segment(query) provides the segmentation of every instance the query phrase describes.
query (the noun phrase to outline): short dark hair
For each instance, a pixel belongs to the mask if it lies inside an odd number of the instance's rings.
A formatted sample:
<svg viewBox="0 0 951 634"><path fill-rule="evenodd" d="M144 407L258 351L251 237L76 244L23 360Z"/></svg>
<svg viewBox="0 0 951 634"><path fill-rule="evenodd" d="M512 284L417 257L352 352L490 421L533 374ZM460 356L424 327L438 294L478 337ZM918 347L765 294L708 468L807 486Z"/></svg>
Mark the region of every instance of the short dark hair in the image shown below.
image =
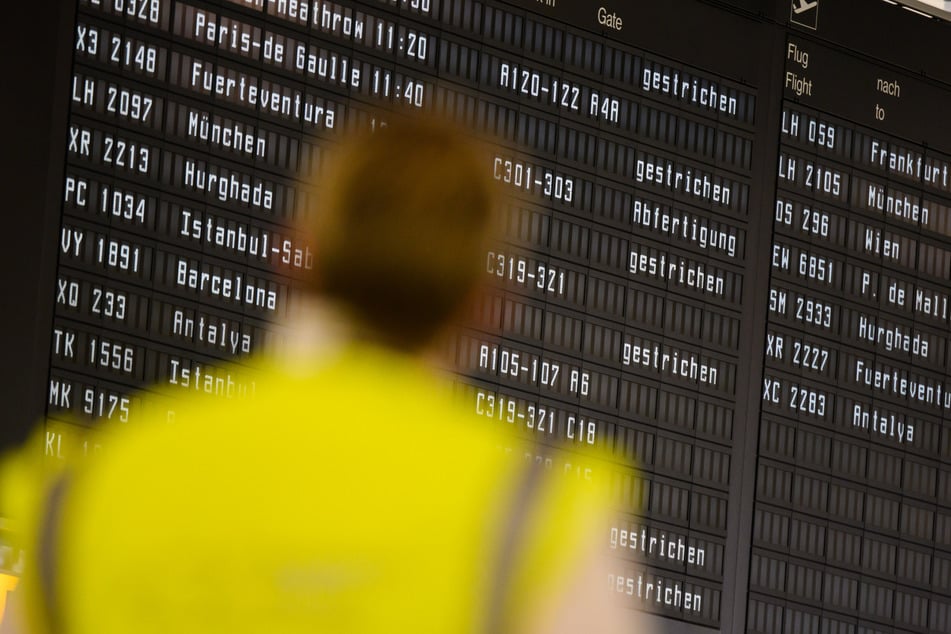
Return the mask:
<svg viewBox="0 0 951 634"><path fill-rule="evenodd" d="M399 349L414 350L424 346L447 323L476 285L490 228L495 196L494 183L489 175L490 164L478 143L439 117L396 118L385 127L352 137L334 154L319 190L319 204L309 225L316 248L316 269L313 281L318 291L347 305L361 322L388 344Z"/></svg>

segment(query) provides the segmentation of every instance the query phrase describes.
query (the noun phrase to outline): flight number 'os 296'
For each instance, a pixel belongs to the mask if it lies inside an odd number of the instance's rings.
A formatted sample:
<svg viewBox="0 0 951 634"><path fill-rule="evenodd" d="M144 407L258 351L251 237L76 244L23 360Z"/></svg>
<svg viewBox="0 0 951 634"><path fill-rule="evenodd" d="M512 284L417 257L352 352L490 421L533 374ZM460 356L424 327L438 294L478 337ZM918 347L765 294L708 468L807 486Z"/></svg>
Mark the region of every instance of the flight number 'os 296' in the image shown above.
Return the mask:
<svg viewBox="0 0 951 634"><path fill-rule="evenodd" d="M807 235L828 239L830 227L830 218L828 213L805 206L796 205L792 202L777 198L776 204L775 221L798 230Z"/></svg>

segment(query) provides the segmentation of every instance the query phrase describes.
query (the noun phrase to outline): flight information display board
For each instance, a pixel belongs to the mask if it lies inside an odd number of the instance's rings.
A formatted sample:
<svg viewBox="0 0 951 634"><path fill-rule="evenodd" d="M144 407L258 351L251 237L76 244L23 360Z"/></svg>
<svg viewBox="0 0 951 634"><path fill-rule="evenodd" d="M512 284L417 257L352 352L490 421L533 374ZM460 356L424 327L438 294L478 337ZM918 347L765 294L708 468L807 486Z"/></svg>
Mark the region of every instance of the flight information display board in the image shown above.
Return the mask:
<svg viewBox="0 0 951 634"><path fill-rule="evenodd" d="M485 169L505 190L503 237L486 252L483 267L490 289L468 322L446 342L460 392L475 414L545 444L605 450L617 458L618 517L603 543L617 563L604 588L627 606L650 613L658 632L922 632L951 630L951 385L947 377L951 282L951 126L941 115L951 100L951 76L939 61L948 23L891 3L826 0L638 3L571 0L79 0L64 18L59 94L65 97L50 186L60 193L47 236L57 255L39 314L49 355L43 369L47 456L94 453L108 443L108 429L133 419L144 389L168 385L228 397L248 389L229 363L282 342L281 322L301 299L297 281L313 268L313 252L294 225L314 198L308 184L330 147L349 132L384 125L390 109L437 109L493 143Z"/></svg>
<svg viewBox="0 0 951 634"><path fill-rule="evenodd" d="M797 631L947 631L951 623L951 429L947 421L951 406L948 379L948 300L951 287L951 148L947 123L936 116L936 105L948 103L947 87L790 32L786 43L765 358L758 454L748 629L775 632L781 622Z"/></svg>

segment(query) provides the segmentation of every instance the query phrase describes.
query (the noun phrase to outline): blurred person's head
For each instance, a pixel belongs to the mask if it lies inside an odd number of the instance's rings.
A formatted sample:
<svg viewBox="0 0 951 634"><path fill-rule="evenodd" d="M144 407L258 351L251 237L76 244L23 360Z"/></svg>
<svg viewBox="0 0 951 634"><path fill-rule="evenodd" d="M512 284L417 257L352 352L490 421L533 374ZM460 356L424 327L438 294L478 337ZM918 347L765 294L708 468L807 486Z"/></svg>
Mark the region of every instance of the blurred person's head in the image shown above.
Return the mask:
<svg viewBox="0 0 951 634"><path fill-rule="evenodd" d="M308 280L311 290L342 305L369 335L392 347L411 352L422 349L460 309L475 287L480 271L479 263L489 234L495 192L480 145L439 117L415 117L393 119L387 126L352 136L334 152L319 186L319 203L305 226L316 252L314 275Z"/></svg>

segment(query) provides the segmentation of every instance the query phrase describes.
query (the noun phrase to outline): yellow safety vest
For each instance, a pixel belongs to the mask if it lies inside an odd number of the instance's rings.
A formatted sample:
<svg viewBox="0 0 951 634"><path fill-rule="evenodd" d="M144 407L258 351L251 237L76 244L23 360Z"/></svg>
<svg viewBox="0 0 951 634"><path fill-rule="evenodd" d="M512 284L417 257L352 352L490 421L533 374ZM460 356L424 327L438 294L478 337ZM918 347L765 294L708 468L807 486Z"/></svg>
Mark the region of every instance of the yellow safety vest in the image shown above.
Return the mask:
<svg viewBox="0 0 951 634"><path fill-rule="evenodd" d="M253 379L253 398L220 399L194 395L176 406L175 423L132 421L97 458L61 476L44 499L20 505L32 518L34 578L25 577L33 620L46 622L52 634L271 632L517 632L571 575L606 521L606 492L575 476L535 467L500 424L475 418L452 401L443 381L405 357L355 344L331 360L293 366L265 363Z"/></svg>

